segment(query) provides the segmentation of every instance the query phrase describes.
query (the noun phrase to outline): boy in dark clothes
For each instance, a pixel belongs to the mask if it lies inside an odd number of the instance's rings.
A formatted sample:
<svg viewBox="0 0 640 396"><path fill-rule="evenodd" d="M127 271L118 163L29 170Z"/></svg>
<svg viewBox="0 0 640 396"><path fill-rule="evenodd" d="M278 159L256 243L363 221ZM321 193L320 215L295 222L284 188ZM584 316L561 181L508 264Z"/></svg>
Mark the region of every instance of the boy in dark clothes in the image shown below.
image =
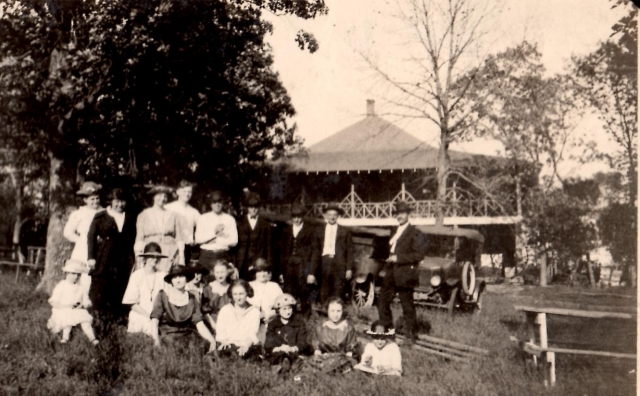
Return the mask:
<svg viewBox="0 0 640 396"><path fill-rule="evenodd" d="M292 363L302 354L309 354L310 348L306 326L303 320L293 313L293 308L296 304L295 298L289 294L282 294L276 299L274 307L278 315L269 323L264 347L269 361L272 365L272 370L277 373L289 371Z"/></svg>

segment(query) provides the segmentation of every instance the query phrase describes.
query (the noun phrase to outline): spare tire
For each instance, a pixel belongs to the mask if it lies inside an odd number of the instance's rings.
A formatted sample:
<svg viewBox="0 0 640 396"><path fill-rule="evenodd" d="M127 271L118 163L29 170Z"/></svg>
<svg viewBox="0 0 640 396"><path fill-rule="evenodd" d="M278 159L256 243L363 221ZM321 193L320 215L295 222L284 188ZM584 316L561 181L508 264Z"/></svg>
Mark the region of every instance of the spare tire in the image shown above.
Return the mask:
<svg viewBox="0 0 640 396"><path fill-rule="evenodd" d="M475 269L472 263L466 260L463 265L461 277L462 288L464 293L467 295L472 295L475 289L476 283Z"/></svg>

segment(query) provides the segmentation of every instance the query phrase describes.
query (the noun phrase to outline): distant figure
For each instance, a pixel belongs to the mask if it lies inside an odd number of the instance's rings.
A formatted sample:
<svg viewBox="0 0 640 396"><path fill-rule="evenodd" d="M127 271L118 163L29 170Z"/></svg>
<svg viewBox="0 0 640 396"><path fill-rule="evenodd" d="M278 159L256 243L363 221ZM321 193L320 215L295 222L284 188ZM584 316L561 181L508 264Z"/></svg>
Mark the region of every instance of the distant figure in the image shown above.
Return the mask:
<svg viewBox="0 0 640 396"><path fill-rule="evenodd" d="M74 260L67 260L62 270L65 274L65 278L56 285L48 302L52 307L52 313L46 327L54 334L62 332L61 343L68 343L72 327L80 325L82 330L94 346L98 344L91 325L93 320L87 309L91 304L78 281L81 273L86 273L86 268L84 263Z"/></svg>
<svg viewBox="0 0 640 396"><path fill-rule="evenodd" d="M254 263L257 258L264 258L269 265L272 265L271 224L260 215L260 210L261 202L258 195L253 194L246 200L247 215L239 219L237 223L238 235L238 240L236 260L235 264L239 271L241 278L249 281L251 277L248 268ZM277 278L280 274L275 274Z"/></svg>
<svg viewBox="0 0 640 396"><path fill-rule="evenodd" d="M220 191L215 191L207 195L207 200L212 210L204 214L198 219L195 235L195 242L200 245L200 250L199 263L203 266L211 271L216 261L221 259L226 261L230 261L230 249L237 245L238 241L238 236L236 222L234 218L228 214L223 212L224 204L224 197Z"/></svg>
<svg viewBox="0 0 640 396"><path fill-rule="evenodd" d="M197 223L200 216L200 212L189 204L193 194L194 184L186 180L182 180L177 187L176 192L178 199L164 206L165 208L170 211L174 212L182 217L186 225L186 238L184 242L184 260L187 265L190 263L195 243L194 235Z"/></svg>
<svg viewBox="0 0 640 396"><path fill-rule="evenodd" d="M319 269L321 279L319 283L321 304L325 305L330 297L341 297L346 283L352 278L354 267L352 237L348 229L337 224L338 217L344 213L338 204L332 204L323 209L326 222L325 226L317 227L313 239L312 254L310 271L307 275L307 284L318 283L315 277Z"/></svg>
<svg viewBox="0 0 640 396"><path fill-rule="evenodd" d="M165 205L173 189L162 185L153 186L147 194L152 197L152 206L142 211L139 215L137 221L137 228L136 243L134 247L136 252L141 252L146 244L150 242L155 242L160 245L163 253L168 257L167 261L161 263L159 267L161 271L167 272L173 264L184 264L184 258L183 253L185 240L189 240L188 232L185 220L174 212L166 210Z"/></svg>
<svg viewBox="0 0 640 396"><path fill-rule="evenodd" d="M63 234L66 239L75 244L70 259L78 261L87 266L87 270L81 274L80 283L88 294L91 280L87 263L88 259L88 233L95 214L103 210L103 208L100 203L100 193L102 185L92 182L84 182L76 194L81 196L85 204L71 213L63 230Z"/></svg>

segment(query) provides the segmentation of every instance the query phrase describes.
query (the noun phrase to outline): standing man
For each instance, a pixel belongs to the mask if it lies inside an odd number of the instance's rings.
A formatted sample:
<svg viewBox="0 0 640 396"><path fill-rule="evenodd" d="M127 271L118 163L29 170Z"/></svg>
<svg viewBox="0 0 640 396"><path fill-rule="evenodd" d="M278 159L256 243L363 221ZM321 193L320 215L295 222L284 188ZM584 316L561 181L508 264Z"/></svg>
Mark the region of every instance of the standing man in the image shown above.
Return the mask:
<svg viewBox="0 0 640 396"><path fill-rule="evenodd" d="M185 265L189 265L195 243L194 234L197 223L200 216L200 212L190 205L189 202L193 194L193 183L185 180L182 180L177 187L176 192L178 199L164 206L166 209L177 214L182 217L186 224L187 233L187 239L185 240L184 257Z"/></svg>
<svg viewBox="0 0 640 396"><path fill-rule="evenodd" d="M305 279L311 265L313 237L315 228L311 225L303 221L304 209L301 205L292 205L291 218L292 225L287 227L283 233L281 243L280 259L282 278L284 282L284 292L292 295L301 302L301 310L305 313L308 309L309 301L309 287Z"/></svg>
<svg viewBox="0 0 640 396"><path fill-rule="evenodd" d="M414 288L418 283L418 264L425 257L426 245L421 232L408 223L411 207L405 202L400 201L396 205L394 213L399 225L390 240L390 254L383 269L380 274L383 278L378 303L378 311L381 322L386 326L393 328L393 319L390 306L397 292L400 300L407 328L406 338L411 341L415 340L417 335L416 318L416 313L413 301Z"/></svg>
<svg viewBox="0 0 640 396"><path fill-rule="evenodd" d="M238 237L236 223L234 218L228 214L223 212L224 202L224 197L220 191L214 191L207 195L207 200L212 210L200 216L197 222L195 234L195 243L200 244L200 249L199 264L205 267L212 273L215 262L219 259L230 260L229 250L238 243Z"/></svg>
<svg viewBox="0 0 640 396"><path fill-rule="evenodd" d="M326 222L325 226L318 227L315 232L312 247L312 264L306 280L308 284L316 283L316 275L319 267L321 272L320 293L320 304L325 304L328 299L334 296L341 297L346 282L352 278L354 268L352 238L350 231L346 228L338 225L336 220L344 211L336 204L331 204L323 209Z"/></svg>
<svg viewBox="0 0 640 396"><path fill-rule="evenodd" d="M236 262L240 278L251 281L250 276L249 269L257 258L262 258L266 260L268 265L272 266L271 245L271 223L259 215L260 209L260 197L256 194L251 194L246 201L247 214L240 219L238 223L238 244ZM279 274L273 274L276 281Z"/></svg>

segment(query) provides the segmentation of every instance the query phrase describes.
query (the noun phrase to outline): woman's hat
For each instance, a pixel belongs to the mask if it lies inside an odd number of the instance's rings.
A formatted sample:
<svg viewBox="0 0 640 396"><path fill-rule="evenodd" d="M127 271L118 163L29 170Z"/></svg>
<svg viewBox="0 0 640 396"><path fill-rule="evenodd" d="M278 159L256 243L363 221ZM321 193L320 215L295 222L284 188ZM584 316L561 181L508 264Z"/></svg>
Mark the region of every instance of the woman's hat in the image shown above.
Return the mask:
<svg viewBox="0 0 640 396"><path fill-rule="evenodd" d="M63 272L72 273L88 273L88 269L84 263L83 262L76 260L70 259L65 261L65 265L62 269Z"/></svg>
<svg viewBox="0 0 640 396"><path fill-rule="evenodd" d="M404 201L398 201L396 204L393 212L394 214L402 212L406 213L410 213L412 210L410 204Z"/></svg>
<svg viewBox="0 0 640 396"><path fill-rule="evenodd" d="M146 245L146 247L145 245L144 252L138 255L141 257L150 257L167 258L168 256L162 254L162 250L159 244L155 242L151 242Z"/></svg>
<svg viewBox="0 0 640 396"><path fill-rule="evenodd" d="M204 278L204 276L208 276L210 274L210 270L198 263L191 265L188 268L195 274L200 273Z"/></svg>
<svg viewBox="0 0 640 396"><path fill-rule="evenodd" d="M147 193L150 195L155 195L160 193L171 194L173 193L173 189L171 187L164 185L156 185L151 187Z"/></svg>
<svg viewBox="0 0 640 396"><path fill-rule="evenodd" d="M365 333L375 338L380 339L387 339L395 337L395 330L384 325L378 321L374 321L371 326L371 329Z"/></svg>
<svg viewBox="0 0 640 396"><path fill-rule="evenodd" d="M291 210L291 216L294 217L301 217L306 213L305 208L301 205L293 204Z"/></svg>
<svg viewBox="0 0 640 396"><path fill-rule="evenodd" d="M84 182L81 187L76 193L78 195L85 196L89 196L97 194L102 188L102 185L92 182Z"/></svg>
<svg viewBox="0 0 640 396"><path fill-rule="evenodd" d="M344 215L344 212L342 208L336 203L331 203L324 207L322 211L324 213L325 213L330 210L334 210L337 211L340 215Z"/></svg>
<svg viewBox="0 0 640 396"><path fill-rule="evenodd" d="M270 272L271 271L271 267L268 263L264 258L257 258L255 262L250 268L249 266L249 271L258 272L262 271L266 271Z"/></svg>
<svg viewBox="0 0 640 396"><path fill-rule="evenodd" d="M279 296L275 299L273 308L278 309L287 306L296 306L297 302L293 296L287 293L284 293Z"/></svg>
<svg viewBox="0 0 640 396"><path fill-rule="evenodd" d="M186 277L187 282L193 280L195 274L192 269L185 266L177 265L173 265L168 274L164 278L165 283L171 283L171 280L175 277L182 276Z"/></svg>

